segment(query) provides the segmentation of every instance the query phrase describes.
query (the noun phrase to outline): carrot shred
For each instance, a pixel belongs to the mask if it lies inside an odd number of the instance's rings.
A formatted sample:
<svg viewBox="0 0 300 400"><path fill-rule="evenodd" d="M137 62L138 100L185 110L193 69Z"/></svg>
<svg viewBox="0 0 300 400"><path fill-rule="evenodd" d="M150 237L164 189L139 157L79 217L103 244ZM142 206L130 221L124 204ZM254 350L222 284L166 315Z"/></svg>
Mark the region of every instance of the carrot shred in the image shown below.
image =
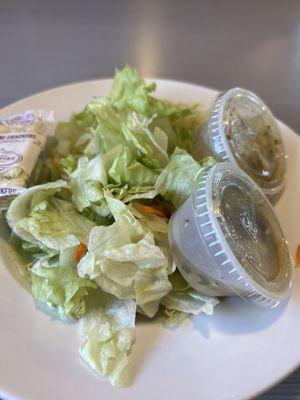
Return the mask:
<svg viewBox="0 0 300 400"><path fill-rule="evenodd" d="M143 212L150 213L159 217L163 218L168 219L168 218L164 212L159 209L156 208L156 207L144 205L142 204L137 204L136 206L139 211Z"/></svg>
<svg viewBox="0 0 300 400"><path fill-rule="evenodd" d="M75 261L79 262L82 257L84 254L87 248L86 244L80 243L80 245L78 245L74 258Z"/></svg>
<svg viewBox="0 0 300 400"><path fill-rule="evenodd" d="M296 268L299 268L300 266L300 244L298 244L296 252Z"/></svg>

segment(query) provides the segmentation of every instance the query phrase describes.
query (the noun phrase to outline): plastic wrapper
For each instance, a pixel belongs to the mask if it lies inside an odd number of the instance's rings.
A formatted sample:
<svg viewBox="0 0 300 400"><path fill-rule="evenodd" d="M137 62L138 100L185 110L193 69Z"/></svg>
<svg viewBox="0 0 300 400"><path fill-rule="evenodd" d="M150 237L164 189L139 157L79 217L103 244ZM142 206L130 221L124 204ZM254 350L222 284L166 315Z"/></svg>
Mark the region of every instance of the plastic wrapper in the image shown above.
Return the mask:
<svg viewBox="0 0 300 400"><path fill-rule="evenodd" d="M30 186L34 185L38 176L37 171L39 165L42 159L47 137L53 133L54 127L54 117L52 111L36 110L29 110L4 119L0 119L0 208L5 210L13 198Z"/></svg>

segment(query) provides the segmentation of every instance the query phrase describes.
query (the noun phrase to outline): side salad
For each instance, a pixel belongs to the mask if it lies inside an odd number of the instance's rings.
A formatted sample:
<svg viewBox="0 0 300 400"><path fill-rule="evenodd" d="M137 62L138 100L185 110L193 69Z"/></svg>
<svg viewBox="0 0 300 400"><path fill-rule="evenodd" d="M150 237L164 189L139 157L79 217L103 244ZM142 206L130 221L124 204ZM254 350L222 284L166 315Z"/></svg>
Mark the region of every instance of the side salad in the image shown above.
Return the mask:
<svg viewBox="0 0 300 400"><path fill-rule="evenodd" d="M132 67L127 66L116 74L109 97L95 97L81 112L72 115L70 121L58 123L54 138L48 140L45 157L37 185L28 189L14 199L5 215L12 230L12 243L26 261L26 272L34 299L56 309L63 318L80 319L81 346L79 350L82 359L99 375L107 377L114 386L128 385L128 355L135 338L136 313L152 318L160 311L164 313L166 326L177 327L187 315L212 314L218 300L200 295L187 284L176 268L168 243L168 221L173 211L181 205L190 194L193 180L199 170L214 161L208 158L199 164L190 154L193 137L203 122L205 111L201 105L176 104L151 96L156 87L155 83L147 84Z"/></svg>

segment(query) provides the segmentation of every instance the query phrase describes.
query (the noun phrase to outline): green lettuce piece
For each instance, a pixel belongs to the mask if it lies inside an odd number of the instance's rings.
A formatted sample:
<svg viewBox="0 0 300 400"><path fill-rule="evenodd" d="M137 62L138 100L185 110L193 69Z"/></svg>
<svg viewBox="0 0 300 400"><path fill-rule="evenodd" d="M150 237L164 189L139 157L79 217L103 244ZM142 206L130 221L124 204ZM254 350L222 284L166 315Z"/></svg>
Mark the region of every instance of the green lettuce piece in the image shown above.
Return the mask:
<svg viewBox="0 0 300 400"><path fill-rule="evenodd" d="M146 235L147 231L134 216L128 207L121 201L115 198L108 194L107 193L105 197L109 207L112 215L115 221L119 228L127 231L132 242L136 242L142 239Z"/></svg>
<svg viewBox="0 0 300 400"><path fill-rule="evenodd" d="M86 108L93 116L95 121L94 125L91 129L96 148L98 153L104 154L116 147L126 145L126 141L122 129L122 124L126 117L126 116L119 113L110 100L106 98L99 97L94 99Z"/></svg>
<svg viewBox="0 0 300 400"><path fill-rule="evenodd" d="M60 159L60 163L63 169L63 171L67 176L68 177L76 170L77 166L77 161L78 163L77 157L74 156L70 154L67 157Z"/></svg>
<svg viewBox="0 0 300 400"><path fill-rule="evenodd" d="M80 354L84 361L97 373L108 378L114 386L128 385L128 353L134 340L135 319L136 311L152 318L162 304L168 317L167 322L173 328L189 315L196 315L201 312L212 313L217 300L198 295L185 281L177 271L168 242L168 224L165 219L140 210L136 203L141 200L147 204L157 196L157 201L165 202L170 210L178 207L191 193L193 181L201 166L190 155L194 136L203 122L204 110L199 105L176 104L153 97L156 85L145 82L133 68L127 67L117 72L111 93L108 98L95 98L80 112L72 115L70 121L58 123L54 139L48 140L45 152L46 158L40 171L38 183L47 183L28 189L13 201L8 211L7 218L19 247L26 257L24 272L29 278L34 298L58 310L62 317L82 318L81 331L83 338ZM78 247L80 243L87 244L87 249L78 262Z"/></svg>
<svg viewBox="0 0 300 400"><path fill-rule="evenodd" d="M126 121L122 123L123 132L127 142L132 150L134 151L138 160L146 166L153 169L164 168L167 164L169 160L169 157L166 150L168 139L166 134L161 130L157 129L152 132L149 128L152 119L141 118L136 113L128 114Z"/></svg>
<svg viewBox="0 0 300 400"><path fill-rule="evenodd" d="M116 70L113 87L110 94L110 98L118 109L135 112L138 114L152 119L152 128L160 128L169 141L168 148L169 153L172 153L176 146L180 147L191 152L193 137L198 132L206 117L206 111L199 105L175 104L169 101L154 98L151 94L156 90L156 83L147 84L141 77L136 70L128 66L121 70Z"/></svg>
<svg viewBox="0 0 300 400"><path fill-rule="evenodd" d="M201 165L196 161L186 151L179 148L176 148L170 159L169 163L159 176L156 182L155 187L158 193L162 195L165 199L169 201L177 208L187 199L192 192L194 179L201 169L207 168L215 163L214 159L210 158L206 159Z"/></svg>
<svg viewBox="0 0 300 400"><path fill-rule="evenodd" d="M139 219L141 224L145 225L148 229L154 233L160 233L167 234L168 232L168 223L165 219L151 213L145 212L139 210L136 205L131 205L133 206L129 206L130 211L132 212L135 217Z"/></svg>
<svg viewBox="0 0 300 400"><path fill-rule="evenodd" d="M87 244L89 232L94 225L94 223L78 213L74 205L70 202L57 197L56 194L60 193L61 189L66 188L66 183L62 181L51 183L33 187L21 194L12 202L7 215L8 221L14 233L26 241L37 245L42 249L46 249L52 251L57 251L83 243Z"/></svg>
<svg viewBox="0 0 300 400"><path fill-rule="evenodd" d="M184 319L190 315L197 315L203 312L208 315L212 315L214 311L214 307L219 303L218 299L212 297L208 297L200 294L190 287L178 271L176 271L169 277L172 285L172 290L161 300L161 304L166 308L165 312L168 317L166 321L166 326L174 328L178 326Z"/></svg>
<svg viewBox="0 0 300 400"><path fill-rule="evenodd" d="M206 113L203 109L199 104L188 107L184 104L178 106L178 111L171 115L169 120L172 128L175 133L177 142L177 146L189 152L192 152L193 140L194 136L198 133L200 129L206 118Z"/></svg>
<svg viewBox="0 0 300 400"><path fill-rule="evenodd" d="M127 66L122 70L115 70L115 77L112 89L109 97L113 100L116 107L123 109L131 110L151 118L156 111L155 99L149 95L156 89L156 83L146 84L145 82L140 76L136 70L128 66Z"/></svg>
<svg viewBox="0 0 300 400"><path fill-rule="evenodd" d="M154 185L159 174L137 161L132 152L129 148L125 146L115 160L108 172L109 176L114 183L132 186L154 186Z"/></svg>
<svg viewBox="0 0 300 400"><path fill-rule="evenodd" d="M188 318L189 318L190 314L183 312L175 310L171 310L165 309L164 314L165 314L164 325L167 328L173 330L178 328L182 323L182 322Z"/></svg>
<svg viewBox="0 0 300 400"><path fill-rule="evenodd" d="M67 182L60 180L55 182L51 182L46 184L33 187L25 191L20 195L15 198L12 202L7 212L6 218L9 225L14 233L19 237L28 242L30 242L35 246L37 242L31 234L24 229L18 226L19 221L25 219L28 215L31 210L37 203L37 202L45 200L48 197L60 191L67 186Z"/></svg>
<svg viewBox="0 0 300 400"><path fill-rule="evenodd" d="M57 146L54 150L54 154L61 157L66 157L70 154L82 154L90 141L92 136L90 132L91 128L95 125L95 118L93 114L89 110L87 106L85 109L78 113L74 113L69 121L62 122L58 123L55 133L55 135L57 142Z"/></svg>
<svg viewBox="0 0 300 400"><path fill-rule="evenodd" d="M158 194L156 190L153 187L149 186L132 186L134 187L129 188L126 192L121 198L121 199L124 203L128 203L134 201L134 200L149 199L154 199Z"/></svg>
<svg viewBox="0 0 300 400"><path fill-rule="evenodd" d="M36 183L39 185L51 182L54 182L64 178L64 172L60 159L61 158L55 157L54 158L49 156L49 157L42 161L40 159L40 163L41 167L39 172L37 175Z"/></svg>
<svg viewBox="0 0 300 400"><path fill-rule="evenodd" d="M82 277L87 276L96 281L102 290L121 299L131 298L136 299L138 306L151 316L157 311L159 300L170 291L171 285L168 279L168 259L162 250L155 243L154 236L152 232L135 219L128 207L121 201L106 195L107 202L115 221L111 226L94 227L91 232L88 247L88 251L78 264L78 274ZM157 307L149 309L148 304L157 301Z"/></svg>
<svg viewBox="0 0 300 400"><path fill-rule="evenodd" d="M161 299L171 290L171 286L168 278L168 274L167 267L161 268L144 269L140 268L135 275L134 289L135 291L135 298L137 303L144 313L146 315L149 317L153 317L157 313Z"/></svg>
<svg viewBox="0 0 300 400"><path fill-rule="evenodd" d="M114 148L127 145L135 154L138 159L150 157L154 168L162 164L166 164L168 160L168 156L165 151L167 138L164 132L156 130L155 135L149 128L152 120L139 116L133 112L124 112L116 107L113 101L107 98L98 97L93 100L86 108L90 114L94 116L94 122L93 126L90 130L95 140L97 149L100 154L105 154ZM153 155L157 152L157 156Z"/></svg>
<svg viewBox="0 0 300 400"><path fill-rule="evenodd" d="M61 250L59 254L58 265L61 267L70 267L74 268L77 266L76 255L78 248L78 246L73 246L75 247L71 247Z"/></svg>
<svg viewBox="0 0 300 400"><path fill-rule="evenodd" d="M77 267L79 276L83 277L88 275L91 279L95 279L99 286L106 292L113 294L119 298L130 298L133 294L132 284L134 279L134 275L137 269L135 265L127 263L124 264L111 260L105 257L105 252L115 248L119 248L127 243L130 239L127 231L113 224L109 226L99 226L92 229L88 245L88 251L85 256L81 259Z"/></svg>
<svg viewBox="0 0 300 400"><path fill-rule="evenodd" d="M79 351L81 357L97 374L108 378L113 386L121 387L129 385L128 360L128 354L135 338L135 328L136 302L130 299L121 300L109 294L97 290L97 301L93 306L92 310L80 321L80 331L83 341Z"/></svg>
<svg viewBox="0 0 300 400"><path fill-rule="evenodd" d="M134 186L130 187L126 184L108 184L104 189L105 192L110 194L113 197L118 199L125 203L129 203L135 200L148 199L154 199L158 194L156 190L155 190L153 186Z"/></svg>
<svg viewBox="0 0 300 400"><path fill-rule="evenodd" d="M152 120L142 117L140 118L136 113L125 113L114 106L111 100L104 98L97 98L85 108L94 116L94 123L90 130L93 140L93 145L97 152L106 156L108 152L115 151L113 158L117 157L121 150L126 146L130 151L130 165L135 161L140 164L149 169L158 170L164 167L168 162L169 158L166 151L167 145L167 137L165 133L157 128L152 132L149 127ZM121 159L118 164L124 164L125 161ZM116 175L113 176L117 184L120 180L116 180ZM126 156L128 159L128 150Z"/></svg>
<svg viewBox="0 0 300 400"><path fill-rule="evenodd" d="M166 168L162 172L158 178L155 185L156 190L167 200L171 202L177 208L188 198L192 191L193 182L200 169L199 163L192 158L192 156L182 149L176 148L170 159L170 161Z"/></svg>
<svg viewBox="0 0 300 400"><path fill-rule="evenodd" d="M148 84L145 81L139 74L136 69L127 66L121 70L116 69L114 83L109 97L112 99L116 107L123 110L132 111L150 118L155 114L159 117L165 117L171 115L178 110L178 106L168 101L154 98L151 94L156 90L156 86L155 82Z"/></svg>
<svg viewBox="0 0 300 400"><path fill-rule="evenodd" d="M88 295L88 288L97 288L96 283L88 279L83 279L78 276L76 268L74 265L60 265L60 261L59 256L50 257L46 256L37 261L30 270L31 283L31 287L33 298L46 304L49 306L57 309L62 317L80 318L85 312L85 302L84 298Z"/></svg>
<svg viewBox="0 0 300 400"><path fill-rule="evenodd" d="M129 206L129 207L135 217L139 219L140 223L152 232L155 240L156 245L161 249L165 256L168 260L168 267L167 269L169 275L174 272L176 268L176 265L174 261L171 249L169 245L168 236L168 222L164 219L156 215L138 210L135 205Z"/></svg>
<svg viewBox="0 0 300 400"><path fill-rule="evenodd" d="M96 203L103 202L104 199L102 187L108 184L107 175L102 157L99 155L89 160L86 156L79 158L76 170L70 174L71 184L70 189L72 192L72 200L78 210L81 211L85 208L89 207L91 204Z"/></svg>
<svg viewBox="0 0 300 400"><path fill-rule="evenodd" d="M72 203L53 197L36 205L30 212L27 218L20 220L17 225L19 227L31 234L34 239L43 246L57 251L83 243L86 245L89 233L94 224L86 218L79 214Z"/></svg>

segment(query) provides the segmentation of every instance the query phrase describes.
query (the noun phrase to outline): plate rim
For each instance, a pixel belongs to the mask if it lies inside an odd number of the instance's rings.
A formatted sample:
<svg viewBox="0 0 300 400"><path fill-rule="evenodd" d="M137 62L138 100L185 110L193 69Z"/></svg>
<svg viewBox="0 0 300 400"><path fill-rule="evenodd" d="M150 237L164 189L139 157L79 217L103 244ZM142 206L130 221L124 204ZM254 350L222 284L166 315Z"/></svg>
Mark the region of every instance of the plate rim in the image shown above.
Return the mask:
<svg viewBox="0 0 300 400"><path fill-rule="evenodd" d="M110 76L101 78L76 81L52 87L35 92L10 103L0 108L0 114L6 113L10 107L17 106L23 102L30 101L33 97L46 95L50 92L67 89L81 85L94 85L104 83L109 84L113 83L114 78ZM161 83L176 84L187 85L196 88L210 91L214 95L216 95L222 91L212 87L189 81L173 79L168 79L157 77L145 77L144 79L148 82L156 82L157 86ZM281 376L263 388L252 393L246 398L249 399L259 396L269 391L281 383L300 368L300 356L297 364L290 368ZM296 136L300 141L299 134L284 121L276 118L275 120L290 130L292 134ZM8 392L5 392L0 386L0 396L2 396L4 400L4 395L5 397L12 400L16 398Z"/></svg>

